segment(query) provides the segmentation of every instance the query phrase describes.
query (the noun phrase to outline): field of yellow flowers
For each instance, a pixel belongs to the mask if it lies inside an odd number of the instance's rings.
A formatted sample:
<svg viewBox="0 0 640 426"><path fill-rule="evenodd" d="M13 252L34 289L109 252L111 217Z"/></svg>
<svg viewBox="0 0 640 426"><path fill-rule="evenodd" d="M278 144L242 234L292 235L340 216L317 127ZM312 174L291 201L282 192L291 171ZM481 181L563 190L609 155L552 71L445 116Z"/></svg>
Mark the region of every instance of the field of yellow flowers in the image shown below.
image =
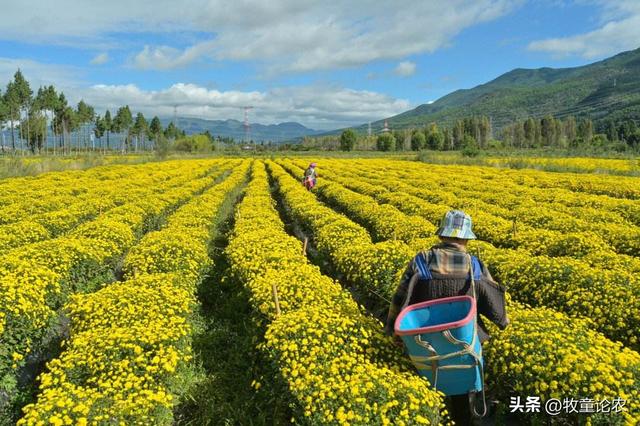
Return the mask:
<svg viewBox="0 0 640 426"><path fill-rule="evenodd" d="M638 346L637 307L639 298L635 276L622 268L613 268L601 278L593 266L568 256L535 255L524 249L502 249L482 240L472 247L507 286L513 299L508 307L512 324L488 343L486 350L493 382L503 398L513 395L535 395L547 399L572 395L602 399L624 394L630 409L618 422L636 423L639 417L640 355L636 350ZM434 242L431 237L435 223L450 206L443 206L428 220L431 210L426 206L424 215L411 204L417 200L399 190L404 180L371 183L362 178L366 168L374 175L377 166L380 181L394 172L392 163L382 160L355 163L343 160L325 161L325 180L318 185L318 199L306 198L309 203L303 204L304 191L300 191L292 176L300 176L303 161L278 161L271 165L292 215L307 226L314 236L318 249L327 255L348 281L368 291L390 298L399 279L398 274L417 250L427 247ZM336 181L341 174L348 177L343 182L360 192L350 190ZM412 164L396 164L396 173L411 168ZM597 423L609 424L615 419L594 417ZM616 326L608 326L607 318L617 318ZM413 186L420 187L424 179L415 179Z"/></svg>
<svg viewBox="0 0 640 426"><path fill-rule="evenodd" d="M553 418L560 424L638 424L640 413L640 177L562 173L477 166L439 165L387 158L364 159L318 158L320 180L312 193L299 183L308 160L298 158L252 159L185 159L143 164L116 164L0 180L0 425L173 424L176 408L198 384L193 372L198 363L193 343L204 281L210 286L215 259L225 258L224 277L248 295L247 307L261 336L255 346L270 364L273 377L256 376L251 391L260 392L271 382L282 383L288 391L270 398L286 398L289 422L296 424L399 425L451 423L444 397L416 374L402 351L383 330L381 321L406 265L416 252L435 243L434 231L446 210L460 208L471 214L478 239L469 246L507 288L510 325L504 330L492 329L492 337L485 345L486 379L493 395L505 407L512 396L626 401L620 413L562 413ZM222 223L229 223L224 250L213 256L213 244ZM543 413L522 413L511 419L522 424L548 421ZM215 423L222 419L196 419L200 423Z"/></svg>

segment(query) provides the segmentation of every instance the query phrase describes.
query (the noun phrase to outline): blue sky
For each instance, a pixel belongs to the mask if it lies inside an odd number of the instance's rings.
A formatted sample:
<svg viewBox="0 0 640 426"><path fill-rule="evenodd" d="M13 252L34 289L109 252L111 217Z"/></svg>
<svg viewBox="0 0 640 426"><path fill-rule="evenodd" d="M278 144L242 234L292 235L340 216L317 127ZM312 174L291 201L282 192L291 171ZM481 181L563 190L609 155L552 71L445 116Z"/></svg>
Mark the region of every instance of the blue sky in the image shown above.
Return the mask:
<svg viewBox="0 0 640 426"><path fill-rule="evenodd" d="M333 129L380 119L436 99L458 89L476 86L514 68L567 67L586 64L640 46L640 0L503 0L397 1L361 0L326 2L306 0L237 1L205 0L113 0L107 3L82 0L27 0L4 6L0 22L0 88L4 85L19 66L33 85L54 84L74 103L83 97L100 112L126 104L148 115L170 116L177 104L179 115L213 119L242 118L242 105L252 105L251 120L267 124L295 120L315 129Z"/></svg>

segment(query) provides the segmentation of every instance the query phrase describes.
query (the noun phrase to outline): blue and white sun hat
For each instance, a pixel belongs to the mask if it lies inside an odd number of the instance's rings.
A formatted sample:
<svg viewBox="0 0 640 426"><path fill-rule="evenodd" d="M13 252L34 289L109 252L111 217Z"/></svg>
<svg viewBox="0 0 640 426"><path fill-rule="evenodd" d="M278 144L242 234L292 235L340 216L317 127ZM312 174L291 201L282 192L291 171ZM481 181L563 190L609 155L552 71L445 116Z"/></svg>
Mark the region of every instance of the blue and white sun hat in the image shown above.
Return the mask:
<svg viewBox="0 0 640 426"><path fill-rule="evenodd" d="M451 210L446 213L442 219L439 227L436 232L436 235L443 237L449 237L453 238L466 239L468 240L477 238L472 229L472 220L470 216L461 210Z"/></svg>

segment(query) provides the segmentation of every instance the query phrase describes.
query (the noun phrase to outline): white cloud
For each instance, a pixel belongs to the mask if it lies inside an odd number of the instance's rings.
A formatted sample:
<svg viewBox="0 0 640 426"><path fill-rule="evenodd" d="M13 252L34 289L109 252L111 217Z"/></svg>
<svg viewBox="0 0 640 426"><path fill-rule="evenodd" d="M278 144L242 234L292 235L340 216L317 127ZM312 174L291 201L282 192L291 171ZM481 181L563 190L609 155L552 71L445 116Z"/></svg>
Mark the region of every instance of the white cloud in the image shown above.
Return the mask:
<svg viewBox="0 0 640 426"><path fill-rule="evenodd" d="M146 45L143 50L136 55L133 60L133 64L136 68L143 69L157 69L164 70L183 67L188 65L199 58L206 54L215 43L209 41L197 44L183 51L167 46L162 46L154 47Z"/></svg>
<svg viewBox="0 0 640 426"><path fill-rule="evenodd" d="M312 128L329 130L376 120L403 112L415 106L408 101L371 91L350 89L334 85L323 84L278 87L263 91L239 90L222 91L186 83L178 83L162 90L144 90L133 84L119 85L89 84L86 78L90 71L75 67L45 64L29 60L5 58L0 57L0 82L8 82L19 67L35 92L40 85L53 84L58 91L63 91L70 105L75 105L82 98L102 114L107 109L113 110L127 104L135 111L142 111L145 115L166 117L173 116L173 110L177 105L179 115L208 119L243 119L242 107L249 105L256 107L251 111L251 121L266 124L272 124L287 121L296 121Z"/></svg>
<svg viewBox="0 0 640 426"><path fill-rule="evenodd" d="M268 124L290 121L296 121L313 128L322 129L331 129L379 119L405 111L413 106L407 101L396 99L376 92L355 90L333 86L303 86L275 88L264 92L252 91L225 91L211 90L192 84L179 83L158 91L145 91L134 85L96 85L82 91L83 99L100 110L115 109L127 103L134 110L150 115L172 116L174 107L178 106L178 115L210 119L223 119L234 118L242 121L242 107L248 105L254 106L251 115L251 121Z"/></svg>
<svg viewBox="0 0 640 426"><path fill-rule="evenodd" d="M78 84L82 77L82 73L76 67L52 64L47 64L27 59L22 59L6 58L0 57L0 91L5 89L4 85L13 79L15 73L19 68L30 84L32 90L36 91L39 86L49 85L62 86L66 86Z"/></svg>
<svg viewBox="0 0 640 426"><path fill-rule="evenodd" d="M95 65L100 65L104 64L109 61L109 57L108 53L104 52L95 56L90 62L90 64Z"/></svg>
<svg viewBox="0 0 640 426"><path fill-rule="evenodd" d="M640 46L640 3L636 0L601 0L595 2L602 8L600 28L584 33L566 37L538 40L531 42L528 46L528 50L547 52L559 57L575 55L588 59L592 59L618 53L622 51L635 49Z"/></svg>
<svg viewBox="0 0 640 426"><path fill-rule="evenodd" d="M230 2L219 0L154 0L97 2L82 0L25 0L3 5L3 24L0 30L0 38L33 42L110 46L121 44L118 35L133 32L161 33L174 35L184 33L207 34L205 41L195 42L184 48L184 42L169 46L165 43L140 47L131 64L144 69L166 69L185 66L199 59L263 61L271 73L287 71L299 72L357 66L376 60L395 60L414 54L434 51L449 44L460 31L477 24L495 19L508 13L525 0L452 0L445 2L434 0L340 0L333 2L314 0L241 0Z"/></svg>
<svg viewBox="0 0 640 426"><path fill-rule="evenodd" d="M412 62L408 61L403 61L398 64L394 70L394 73L399 76L404 77L408 77L413 75L416 71L416 64Z"/></svg>
<svg viewBox="0 0 640 426"><path fill-rule="evenodd" d="M361 0L357 2L339 2L332 7L312 8L298 19L284 19L264 28L242 29L221 33L218 39L218 47L214 54L218 59L260 59L270 63L271 73L287 71L301 72L317 70L360 66L372 61L398 59L409 55L434 51L449 44L452 38L462 30L478 23L494 19L507 13L520 2L480 0L476 1L456 0L447 2L425 1L417 2L408 1L382 2L370 0Z"/></svg>

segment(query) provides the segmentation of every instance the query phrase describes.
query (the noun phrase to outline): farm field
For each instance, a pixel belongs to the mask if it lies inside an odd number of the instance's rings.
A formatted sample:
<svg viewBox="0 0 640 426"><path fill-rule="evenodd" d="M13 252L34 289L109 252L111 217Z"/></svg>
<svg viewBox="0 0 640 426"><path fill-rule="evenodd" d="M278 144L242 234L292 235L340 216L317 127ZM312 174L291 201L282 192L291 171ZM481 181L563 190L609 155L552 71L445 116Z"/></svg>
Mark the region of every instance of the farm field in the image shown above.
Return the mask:
<svg viewBox="0 0 640 426"><path fill-rule="evenodd" d="M154 157L147 155L104 155L93 153L85 153L71 156L34 156L30 155L26 156L0 156L0 179L13 177L28 176L34 176L43 173L58 171L87 169L93 167L105 165L128 164L134 164L152 161Z"/></svg>
<svg viewBox="0 0 640 426"><path fill-rule="evenodd" d="M405 266L417 251L437 243L434 233L443 214L454 207L471 214L477 239L469 247L507 288L510 325L504 330L492 329L492 338L483 346L487 382L492 398L500 402L495 422L536 425L549 419L544 413L508 413L510 397L614 401L619 409L587 415L564 410L553 418L559 424L638 424L640 420L640 177L634 176L636 164L603 159L591 169L586 159L567 163L582 169L580 174L509 167L508 161L493 166L432 164L393 158L312 158L318 163L319 185L310 193L299 182L310 157L280 157L260 159L242 158L187 159L137 164L118 164L0 179L0 425L79 424L447 424L450 420L443 396L415 373L408 359L384 332L382 321Z"/></svg>
<svg viewBox="0 0 640 426"><path fill-rule="evenodd" d="M439 164L469 164L491 166L505 168L532 169L555 172L589 173L634 176L640 176L640 159L636 157L616 158L582 157L557 157L533 156L529 153L515 151L510 155L493 154L489 156L472 158L466 157L457 152L429 152L422 156L424 161Z"/></svg>

